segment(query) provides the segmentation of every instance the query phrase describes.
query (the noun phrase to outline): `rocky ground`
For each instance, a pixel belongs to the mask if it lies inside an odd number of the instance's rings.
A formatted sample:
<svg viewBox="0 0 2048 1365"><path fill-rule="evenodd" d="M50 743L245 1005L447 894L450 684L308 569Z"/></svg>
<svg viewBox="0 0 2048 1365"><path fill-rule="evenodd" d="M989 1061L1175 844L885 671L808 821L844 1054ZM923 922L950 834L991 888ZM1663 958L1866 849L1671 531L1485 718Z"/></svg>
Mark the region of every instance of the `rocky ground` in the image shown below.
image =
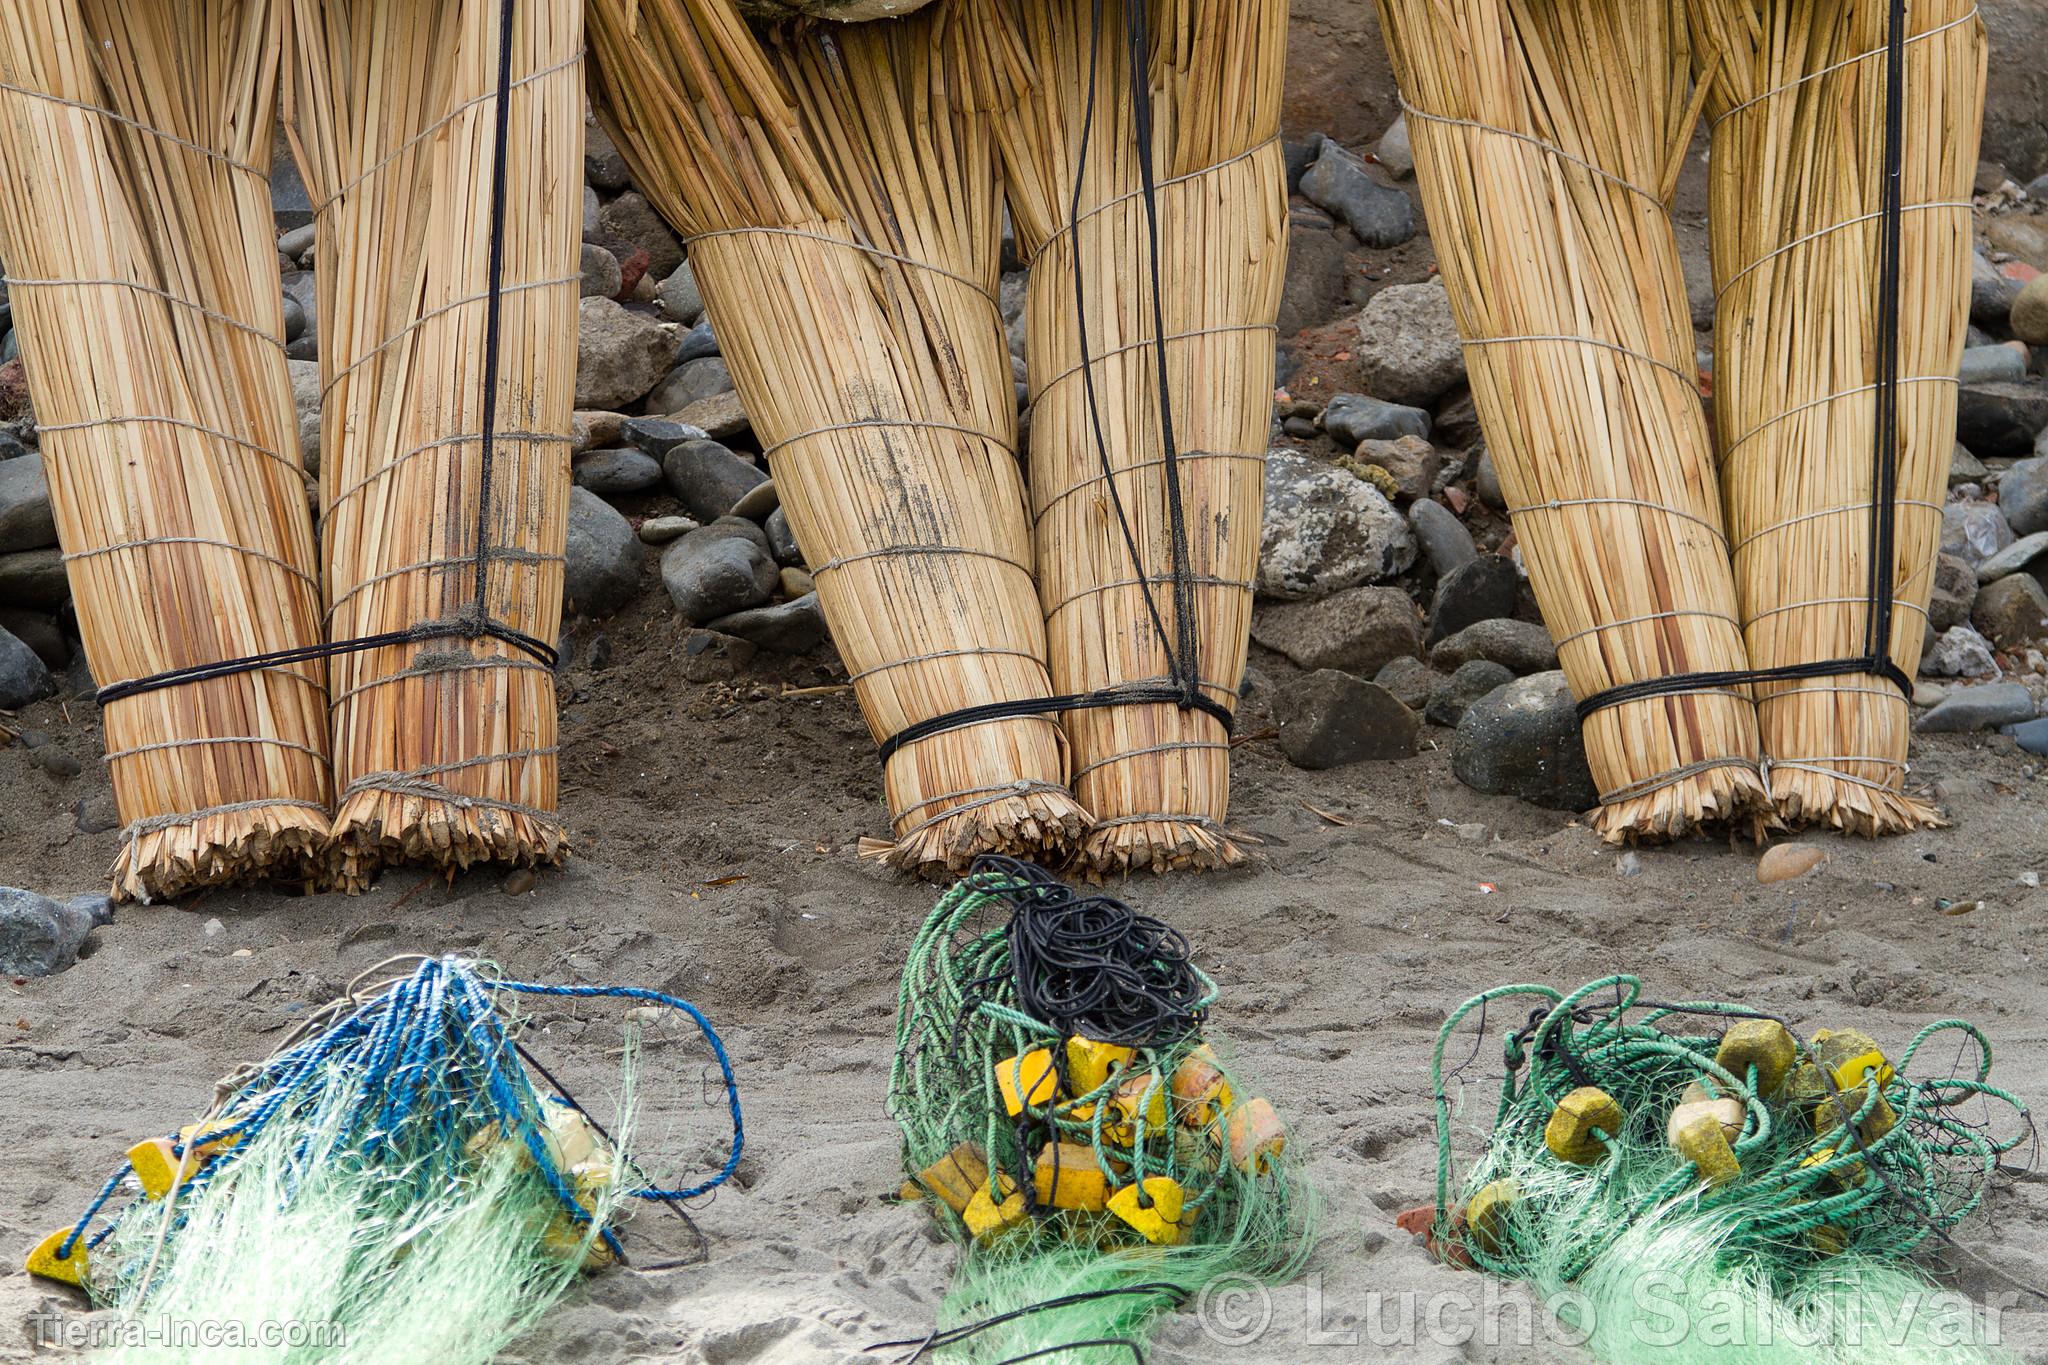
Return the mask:
<svg viewBox="0 0 2048 1365"><path fill-rule="evenodd" d="M1987 6L1997 48L1962 396L1912 777L1951 814L1953 828L1869 846L1816 837L1820 869L1782 886L1757 882L1755 848L1705 841L1625 854L1602 848L1573 815L1594 801L1577 738L1555 652L1537 618L1476 421L1367 5L1298 0L1289 151L1295 193L1265 534L1233 822L1261 841L1258 867L1222 878L1127 888L1186 928L1227 990L1221 1020L1295 1127L1332 1209L1308 1282L1275 1295L1273 1324L1249 1344L1191 1313L1167 1327L1161 1358L1545 1360L1573 1355L1552 1341L1431 1340L1420 1315L1432 1295L1481 1297L1476 1278L1435 1266L1390 1219L1429 1193L1434 1159L1425 1065L1436 1022L1462 996L1512 978L1568 984L1613 970L1639 971L1660 991L1744 999L1819 1027L1847 1017L1887 1038L1951 1013L1985 1024L2022 1090L2048 1072L2039 940L2048 857L2048 717L2048 142L2040 56L2048 22L2022 4ZM222 1072L359 969L398 951L470 951L534 978L632 981L689 995L723 1025L747 1086L750 1150L738 1184L701 1211L712 1263L667 1275L600 1277L519 1353L535 1360L829 1361L926 1322L952 1262L917 1211L892 1206L896 1143L883 1109L897 968L933 893L856 861L855 842L885 825L872 750L682 251L594 129L587 168L577 440L563 670L564 803L578 856L539 880L478 873L449 884L396 872L356 901L249 890L95 918L2 899L15 1019L0 1018L0 1102L19 1116L15 1160L0 1165L0 1247L10 1255L78 1207L129 1139L176 1126ZM119 838L35 444L32 403L9 332L0 343L0 847L0 882L62 897L94 887ZM1980 1298L2035 1273L2048 1244L2041 1179L2016 1175L1938 1269ZM276 188L291 351L309 459L319 452L312 246L304 189L282 164ZM658 1131L680 1170L703 1166L718 1142L716 1109L699 1103L703 1057L679 1038L651 1052ZM599 1086L616 1048L616 1013L592 1008L544 1016L546 1045ZM1695 156L1677 200L1704 371L1712 372L1702 178ZM0 1278L0 1356L22 1355L43 1287ZM2005 1315L2009 1341L2048 1361L2048 1312L2034 1299ZM1021 364L1021 273L1002 290Z"/></svg>

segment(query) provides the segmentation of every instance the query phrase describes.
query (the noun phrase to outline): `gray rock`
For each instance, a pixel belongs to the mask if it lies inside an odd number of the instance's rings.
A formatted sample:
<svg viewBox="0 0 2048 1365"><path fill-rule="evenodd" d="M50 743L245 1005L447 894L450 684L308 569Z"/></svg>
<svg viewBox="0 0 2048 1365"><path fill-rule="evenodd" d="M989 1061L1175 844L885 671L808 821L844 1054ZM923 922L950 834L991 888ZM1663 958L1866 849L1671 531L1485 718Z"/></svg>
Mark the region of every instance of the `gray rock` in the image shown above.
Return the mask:
<svg viewBox="0 0 2048 1365"><path fill-rule="evenodd" d="M1419 409L1359 394L1339 394L1332 398L1321 418L1325 430L1343 447L1354 449L1365 440L1394 440L1406 434L1427 440L1431 433L1431 419L1428 413Z"/></svg>
<svg viewBox="0 0 2048 1365"><path fill-rule="evenodd" d="M1419 499L1408 508L1407 516L1419 542L1424 556L1440 578L1478 557L1477 547L1469 531L1455 513L1446 506L1432 499Z"/></svg>
<svg viewBox="0 0 2048 1365"><path fill-rule="evenodd" d="M18 709L53 693L56 686L45 663L31 647L9 631L0 628L0 709Z"/></svg>
<svg viewBox="0 0 2048 1365"><path fill-rule="evenodd" d="M290 230L313 222L313 204L293 156L281 138L276 144L270 181L274 220L280 230Z"/></svg>
<svg viewBox="0 0 2048 1365"><path fill-rule="evenodd" d="M789 522L786 510L779 507L767 517L764 526L774 558L779 565L794 567L804 565L805 560Z"/></svg>
<svg viewBox="0 0 2048 1365"><path fill-rule="evenodd" d="M1414 173L1414 162L1404 113L1398 116L1382 136L1375 150L1376 160L1397 180L1407 179Z"/></svg>
<svg viewBox="0 0 2048 1365"><path fill-rule="evenodd" d="M0 601L14 606L36 610L55 611L70 600L68 580L59 550L53 547L0 554Z"/></svg>
<svg viewBox="0 0 2048 1365"><path fill-rule="evenodd" d="M1295 766L1312 770L1328 769L1368 760L1400 759L1412 756L1418 748L1420 720L1387 689L1342 671L1325 669L1311 673L1283 691L1273 706L1282 751Z"/></svg>
<svg viewBox="0 0 2048 1365"><path fill-rule="evenodd" d="M321 459L322 403L323 398L321 368L318 362L288 359L287 363L297 417L301 453L308 473L318 473Z"/></svg>
<svg viewBox="0 0 2048 1365"><path fill-rule="evenodd" d="M578 360L575 407L620 410L632 405L662 381L673 366L677 343L676 328L646 312L630 310L611 298L582 298L580 305Z"/></svg>
<svg viewBox="0 0 2048 1365"><path fill-rule="evenodd" d="M93 929L113 921L111 903L104 894L82 894L61 903L24 890L0 887L0 975L19 977L44 977L67 970L84 954Z"/></svg>
<svg viewBox="0 0 2048 1365"><path fill-rule="evenodd" d="M2037 456L2017 461L2001 478L1999 488L1999 508L2014 533L2024 536L2048 530L2048 458Z"/></svg>
<svg viewBox="0 0 2048 1365"><path fill-rule="evenodd" d="M1958 374L1963 384L2020 381L2026 376L2026 357L2020 349L2007 345L2000 344L1987 346L1971 346L1963 351Z"/></svg>
<svg viewBox="0 0 2048 1365"><path fill-rule="evenodd" d="M1498 555L1490 554L1476 557L1439 580L1429 613L1429 629L1424 643L1433 647L1479 623L1512 615L1519 592L1519 576L1510 560Z"/></svg>
<svg viewBox="0 0 2048 1365"><path fill-rule="evenodd" d="M1354 455L1356 462L1382 470L1394 482L1397 498L1405 503L1426 499L1434 489L1442 467L1442 457L1428 441L1414 436L1403 436L1393 440L1366 440L1359 444Z"/></svg>
<svg viewBox="0 0 2048 1365"><path fill-rule="evenodd" d="M41 458L16 458L0 462L0 552L40 549L57 544L57 534Z"/></svg>
<svg viewBox="0 0 2048 1365"><path fill-rule="evenodd" d="M1289 255L1277 325L1279 336L1290 337L1305 329L1329 323L1345 310L1348 286L1354 269L1343 241L1328 226L1291 222L1289 229Z"/></svg>
<svg viewBox="0 0 2048 1365"><path fill-rule="evenodd" d="M727 514L749 490L766 481L768 476L754 464L714 440L687 440L670 448L663 460L663 470L670 490L682 503L688 514L706 523Z"/></svg>
<svg viewBox="0 0 2048 1365"><path fill-rule="evenodd" d="M295 299L288 295L284 295L281 301L281 313L284 337L288 343L298 340L306 335L308 330L308 319L304 310Z"/></svg>
<svg viewBox="0 0 2048 1365"><path fill-rule="evenodd" d="M588 184L604 191L615 193L631 187L630 171L625 160L602 126L593 120L586 123L585 162L585 179Z"/></svg>
<svg viewBox="0 0 2048 1365"><path fill-rule="evenodd" d="M1473 660L1458 667L1456 671L1437 685L1427 704L1425 717L1431 724L1455 728L1470 707L1500 688L1512 682L1515 675L1505 667L1485 660Z"/></svg>
<svg viewBox="0 0 2048 1365"><path fill-rule="evenodd" d="M1348 225L1362 244L1379 250L1400 245L1416 236L1417 226L1413 204L1404 192L1380 184L1368 174L1360 160L1326 138L1315 162L1305 171L1299 188L1304 197Z"/></svg>
<svg viewBox="0 0 2048 1365"><path fill-rule="evenodd" d="M679 515L646 518L640 525L637 533L643 543L651 545L665 545L698 528L700 524L691 518Z"/></svg>
<svg viewBox="0 0 2048 1365"><path fill-rule="evenodd" d="M1976 501L1949 502L1943 509L1942 553L1953 555L1974 567L2009 546L2016 537L1999 505Z"/></svg>
<svg viewBox="0 0 2048 1365"><path fill-rule="evenodd" d="M2009 316L2012 331L2020 341L2036 346L2048 344L2048 282L2048 275L2040 275L2025 285L2012 305Z"/></svg>
<svg viewBox="0 0 2048 1365"><path fill-rule="evenodd" d="M721 538L737 538L772 556L770 541L763 527L747 519L728 515L717 518L694 533L702 540Z"/></svg>
<svg viewBox="0 0 2048 1365"><path fill-rule="evenodd" d="M583 191L582 237L586 239L604 232L601 221L603 201L594 188L586 185Z"/></svg>
<svg viewBox="0 0 2048 1365"><path fill-rule="evenodd" d="M304 327L299 337L291 340L311 340L319 325L317 276L314 271L294 270L281 274L281 286L284 297L297 304L304 318Z"/></svg>
<svg viewBox="0 0 2048 1365"><path fill-rule="evenodd" d="M2020 293L2021 285L2003 274L1980 250L1973 257L1972 269L1971 320L1984 327L1999 328L2007 325L2011 308Z"/></svg>
<svg viewBox="0 0 2048 1365"><path fill-rule="evenodd" d="M1506 509L1506 498L1489 450L1482 450L1475 468L1475 492L1483 504L1497 511Z"/></svg>
<svg viewBox="0 0 2048 1365"><path fill-rule="evenodd" d="M1435 646L1431 654L1431 665L1442 671L1451 671L1476 658L1500 664L1519 676L1546 672L1558 668L1556 649L1548 630L1536 623L1506 619L1488 619L1468 626Z"/></svg>
<svg viewBox="0 0 2048 1365"><path fill-rule="evenodd" d="M1920 672L1942 677L1967 677L1980 678L1996 676L1999 671L1989 643L1970 626L1958 625L1938 634L1925 652Z"/></svg>
<svg viewBox="0 0 2048 1365"><path fill-rule="evenodd" d="M1979 577L1967 562L1953 555L1942 554L1938 557L1928 615L1929 624L1938 632L1967 622L1978 591Z"/></svg>
<svg viewBox="0 0 2048 1365"><path fill-rule="evenodd" d="M727 392L697 401L671 415L677 420L701 427L715 440L724 441L744 436L751 431L751 424L737 392Z"/></svg>
<svg viewBox="0 0 2048 1365"><path fill-rule="evenodd" d="M664 459L669 451L683 442L709 439L707 433L700 428L676 421L664 416L626 418L620 425L619 431L622 438L659 460Z"/></svg>
<svg viewBox="0 0 2048 1365"><path fill-rule="evenodd" d="M1550 809L1586 810L1598 802L1598 792L1590 773L1573 696L1562 671L1553 671L1515 680L1469 706L1459 724L1452 748L1453 771L1460 781L1483 793L1512 796Z"/></svg>
<svg viewBox="0 0 2048 1365"><path fill-rule="evenodd" d="M1977 567L1975 577L1979 583L1989 583L2026 568L2048 551L2048 531L2039 531L2021 537L1986 559Z"/></svg>
<svg viewBox="0 0 2048 1365"><path fill-rule="evenodd" d="M590 451L574 458L571 477L577 486L606 497L626 496L645 492L660 485L663 477L662 465L646 452L633 448Z"/></svg>
<svg viewBox="0 0 2048 1365"><path fill-rule="evenodd" d="M1298 193L1301 179L1320 153L1325 136L1319 132L1312 132L1302 141L1282 141L1283 161L1290 193Z"/></svg>
<svg viewBox="0 0 2048 1365"><path fill-rule="evenodd" d="M1387 286L1374 295L1359 316L1356 357L1375 396L1410 406L1427 409L1465 381L1466 371L1463 349L1445 289L1437 283Z"/></svg>
<svg viewBox="0 0 2048 1365"><path fill-rule="evenodd" d="M728 515L756 522L764 522L769 515L780 507L779 493L772 476L744 492L728 511Z"/></svg>
<svg viewBox="0 0 2048 1365"><path fill-rule="evenodd" d="M693 266L686 260L663 280L659 288L661 307L668 318L687 327L693 327L703 316L704 306L700 291L695 279Z"/></svg>
<svg viewBox="0 0 2048 1365"><path fill-rule="evenodd" d="M48 614L7 606L0 606L0 629L12 634L31 649L47 668L56 671L66 667L72 658L70 642L54 618Z"/></svg>
<svg viewBox="0 0 2048 1365"><path fill-rule="evenodd" d="M2048 756L2048 717L2007 727L2005 731L2013 737L2024 751L2037 755Z"/></svg>
<svg viewBox="0 0 2048 1365"><path fill-rule="evenodd" d="M1390 692L1405 706L1418 713L1424 710L1441 677L1418 658L1405 656L1390 660L1372 680Z"/></svg>
<svg viewBox="0 0 2048 1365"><path fill-rule="evenodd" d="M789 601L740 612L711 622L709 629L748 641L770 652L793 655L807 653L828 638L826 623L816 592Z"/></svg>
<svg viewBox="0 0 2048 1365"><path fill-rule="evenodd" d="M1981 484L1989 474L1986 468L1965 446L1959 442L1954 445L1947 485L1952 489L1967 483Z"/></svg>
<svg viewBox="0 0 2048 1365"><path fill-rule="evenodd" d="M603 206L600 215L600 227L603 232L647 251L649 259L647 270L656 280L666 279L682 262L684 255L682 247L665 222L640 193L629 190Z"/></svg>
<svg viewBox="0 0 2048 1365"><path fill-rule="evenodd" d="M1356 587L1316 600L1263 605L1254 612L1252 639L1283 654L1300 667L1310 670L1335 669L1371 679L1394 658L1419 656L1422 643L1421 628L1414 605L1402 590L1391 587Z"/></svg>
<svg viewBox="0 0 2048 1365"><path fill-rule="evenodd" d="M1345 471L1289 450L1274 450L1268 458L1258 591L1268 599L1298 600L1396 576L1413 565L1418 552L1413 532L1392 505L1376 490Z"/></svg>
<svg viewBox="0 0 2048 1365"><path fill-rule="evenodd" d="M1981 587L1974 604L1971 619L1977 630L2000 648L2013 649L2048 638L2048 594L2034 578L2025 574L2012 574Z"/></svg>
<svg viewBox="0 0 2048 1365"><path fill-rule="evenodd" d="M647 413L674 413L702 400L733 391L733 380L725 361L716 355L689 361L676 367L645 399L643 406Z"/></svg>
<svg viewBox="0 0 2048 1365"><path fill-rule="evenodd" d="M675 540L662 555L661 570L664 585L679 614L691 624L702 625L767 603L778 581L778 570L767 552L741 535L716 534L717 527L708 527Z"/></svg>
<svg viewBox="0 0 2048 1365"><path fill-rule="evenodd" d="M615 298L623 291L623 273L618 259L603 247L587 242L581 245L581 297Z"/></svg>
<svg viewBox="0 0 2048 1365"><path fill-rule="evenodd" d="M2024 684L2005 683L1953 689L1947 697L1918 719L1914 728L1923 733L1959 733L1994 730L2000 727L2032 720L2037 712L2034 701Z"/></svg>
<svg viewBox="0 0 2048 1365"><path fill-rule="evenodd" d="M752 642L704 629L690 629L685 632L681 645L681 673L686 682L699 684L730 680L741 675L759 650Z"/></svg>
<svg viewBox="0 0 2048 1365"><path fill-rule="evenodd" d="M708 318L698 322L685 333L679 343L675 359L680 364L720 354L719 344Z"/></svg>
<svg viewBox="0 0 2048 1365"><path fill-rule="evenodd" d="M2029 452L2037 434L2048 427L2048 378L2031 377L2017 382L1991 382L1963 385L1958 392L1957 438L1983 457L2022 456Z"/></svg>
<svg viewBox="0 0 2048 1365"><path fill-rule="evenodd" d="M564 588L565 601L573 611L590 616L609 616L637 595L644 556L643 548L627 518L587 488L573 487L570 492Z"/></svg>

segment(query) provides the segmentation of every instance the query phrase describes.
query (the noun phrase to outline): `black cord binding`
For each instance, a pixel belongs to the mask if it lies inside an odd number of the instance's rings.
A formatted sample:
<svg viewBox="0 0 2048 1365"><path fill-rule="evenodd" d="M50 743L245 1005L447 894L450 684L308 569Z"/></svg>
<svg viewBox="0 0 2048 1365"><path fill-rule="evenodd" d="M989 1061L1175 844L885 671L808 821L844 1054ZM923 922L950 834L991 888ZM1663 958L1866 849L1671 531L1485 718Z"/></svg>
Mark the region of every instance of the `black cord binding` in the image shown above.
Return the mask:
<svg viewBox="0 0 2048 1365"><path fill-rule="evenodd" d="M487 605L487 579L492 550L489 534L502 334L505 214L508 174L509 98L512 85L513 22L517 0L502 0L500 24L491 196L485 356L478 505L474 555L474 594L471 604L448 617L366 637L299 647L176 669L111 684L98 690L95 699L99 705L152 691L249 672L319 661L374 649L451 638L473 640L488 637L506 642L553 670L559 659L555 648L492 617Z"/></svg>
<svg viewBox="0 0 2048 1365"><path fill-rule="evenodd" d="M1607 707L1674 694L1703 692L1761 683L1864 674L1882 677L1910 698L1914 680L1891 658L1890 641L1895 607L1896 499L1898 484L1898 408L1903 211L1904 69L1907 17L1906 0L1891 0L1886 40L1886 77L1881 224L1878 363L1870 534L1870 568L1864 654L1856 657L1752 670L1677 674L1620 685L1592 695L1576 705L1581 721Z"/></svg>

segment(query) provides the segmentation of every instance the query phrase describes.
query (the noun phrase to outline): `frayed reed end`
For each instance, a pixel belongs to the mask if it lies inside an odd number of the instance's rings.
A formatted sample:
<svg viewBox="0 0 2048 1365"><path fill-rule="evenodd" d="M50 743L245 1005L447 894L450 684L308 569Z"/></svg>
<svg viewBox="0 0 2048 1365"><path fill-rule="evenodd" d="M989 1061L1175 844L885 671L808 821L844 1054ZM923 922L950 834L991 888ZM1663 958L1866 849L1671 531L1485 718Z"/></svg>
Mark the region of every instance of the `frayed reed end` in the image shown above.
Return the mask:
<svg viewBox="0 0 2048 1365"><path fill-rule="evenodd" d="M252 880L316 882L327 842L329 820L324 812L300 805L276 804L212 815L128 837L110 871L110 894L116 902L166 901L207 888Z"/></svg>
<svg viewBox="0 0 2048 1365"><path fill-rule="evenodd" d="M1902 792L1840 774L1823 773L1802 768L1772 767L1770 774L1771 795L1780 827L1787 829L1822 827L1861 837L1879 837L1948 827L1949 821L1937 807Z"/></svg>
<svg viewBox="0 0 2048 1365"><path fill-rule="evenodd" d="M1084 841L1068 871L1094 883L1147 871L1157 874L1186 871L1202 872L1228 870L1246 865L1251 859L1236 837L1212 821L1193 816L1124 817L1098 825Z"/></svg>
<svg viewBox="0 0 2048 1365"><path fill-rule="evenodd" d="M1665 786L1601 806L1591 817L1593 828L1608 845L1668 842L1711 827L1731 826L1757 840L1778 825L1770 796L1760 772L1749 766L1728 766L1689 776Z"/></svg>
<svg viewBox="0 0 2048 1365"><path fill-rule="evenodd" d="M559 866L571 852L567 831L559 821L523 811L501 811L456 798L445 800L369 790L346 801L334 821L325 870L331 888L353 895L367 891L386 867L410 864L437 867L451 876L477 865L496 863L514 867Z"/></svg>

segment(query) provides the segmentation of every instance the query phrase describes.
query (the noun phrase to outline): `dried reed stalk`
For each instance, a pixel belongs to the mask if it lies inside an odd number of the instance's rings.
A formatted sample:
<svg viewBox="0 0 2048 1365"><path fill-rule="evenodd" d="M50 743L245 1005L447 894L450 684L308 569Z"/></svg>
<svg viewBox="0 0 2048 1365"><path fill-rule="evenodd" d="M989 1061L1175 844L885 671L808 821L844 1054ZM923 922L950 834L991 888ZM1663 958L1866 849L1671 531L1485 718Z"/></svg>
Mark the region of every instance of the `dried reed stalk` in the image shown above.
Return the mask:
<svg viewBox="0 0 2048 1365"><path fill-rule="evenodd" d="M489 0L294 0L289 125L308 185L322 204L317 220L324 411L322 485L330 635L336 642L473 617L483 462L482 432L500 8ZM559 862L567 842L557 817L556 696L548 665L498 638L448 638L341 655L332 662L335 779L341 789L333 833L336 878L357 890L385 863L419 860L454 869L480 861ZM583 123L580 4L531 0L515 7L495 452L490 485L484 605L489 618L549 644L560 627L577 329Z"/></svg>
<svg viewBox="0 0 2048 1365"><path fill-rule="evenodd" d="M962 18L966 3L946 0L902 21L784 30L763 46L728 0L593 0L594 101L644 190L691 245L696 278L797 537L812 565L833 636L877 740L968 707L1043 699L1050 694L1019 469L1011 367L994 298L999 279L1000 210L988 107L1016 77L1018 57ZM884 773L896 840L868 851L923 873L960 872L976 853L1059 854L1076 843L1088 819L1065 788L1061 738L1052 717L1037 714L956 728L902 746Z"/></svg>
<svg viewBox="0 0 2048 1365"><path fill-rule="evenodd" d="M0 14L0 250L12 277L13 312L43 430L42 453L88 661L105 684L318 643L321 631L314 550L288 373L268 177L282 14L273 0L5 0ZM129 830L112 875L118 897L162 898L247 876L306 876L326 834L329 791L322 668L313 662L146 691L109 702L102 717L116 802Z"/></svg>
<svg viewBox="0 0 2048 1365"><path fill-rule="evenodd" d="M1713 120L1711 226L1717 306L1716 404L1736 580L1750 657L1757 669L1864 656L1872 566L1870 528L1879 369L1881 226L1888 6L1885 0L1820 0L1795 6L1752 0L1688 0ZM1905 94L1894 590L1889 655L1910 678L1922 652L1953 439L1958 365L1967 329L1973 230L1970 202L1984 95L1986 36L1970 0L1915 0L1909 7ZM1885 677L1854 675L1762 684L1756 690L1773 799L1783 820L1876 835L1938 824L1936 812L1903 792L1911 719L1908 699Z"/></svg>
<svg viewBox="0 0 2048 1365"><path fill-rule="evenodd" d="M1153 108L1164 347L1154 324L1151 234L1142 194L1126 0L1105 0L1096 29L1093 0L1017 0L1018 21L1038 80L1000 121L1008 190L1019 248L1033 261L1027 303L1033 508L1054 686L1065 695L1169 680L1174 662L1146 603L1148 585L1168 640L1179 639L1160 388L1162 353L1186 529L1196 650L1184 663L1209 698L1234 708L1246 657L1263 511L1263 475L1275 366L1273 327L1286 277L1286 189L1278 134L1288 15L1287 0L1144 0L1152 43L1144 58ZM1218 717L1166 703L1070 711L1066 716L1075 792L1100 822L1078 855L1088 875L1236 865L1244 856L1224 830L1229 798L1229 733ZM1105 475L1088 393L1090 373L1113 476ZM1112 476L1137 543L1137 564L1110 495ZM1086 298L1086 366L1076 304L1076 273Z"/></svg>
<svg viewBox="0 0 2048 1365"><path fill-rule="evenodd" d="M1379 0L1398 80L1413 109L1408 120L1435 247L1463 337L1474 395L1539 602L1576 696L1676 674L1746 670L1708 432L1698 393L1690 313L1666 203L1694 123L1681 0ZM1707 820L1744 816L1763 807L1755 710L1746 687L1656 697L1598 709L1584 724L1588 758L1605 798L1595 824L1608 839L1675 836Z"/></svg>

